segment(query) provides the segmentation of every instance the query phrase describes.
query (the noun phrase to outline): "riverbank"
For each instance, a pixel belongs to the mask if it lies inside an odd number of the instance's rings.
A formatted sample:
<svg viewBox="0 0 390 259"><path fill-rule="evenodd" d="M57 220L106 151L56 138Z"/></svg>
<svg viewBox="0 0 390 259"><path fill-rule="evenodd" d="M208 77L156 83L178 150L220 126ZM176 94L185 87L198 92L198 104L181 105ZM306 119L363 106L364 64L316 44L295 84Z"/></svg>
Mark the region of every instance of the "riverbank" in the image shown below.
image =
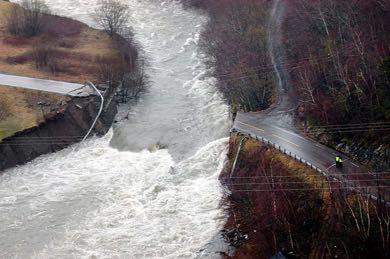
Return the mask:
<svg viewBox="0 0 390 259"><path fill-rule="evenodd" d="M356 4L356 8L345 2L332 5L331 2L311 3L300 5L298 1L261 1L245 0L240 2L225 0L210 1L200 0L181 0L188 6L206 10L210 17L209 21L201 35L201 49L211 57L210 65L214 69L214 75L218 80L218 87L229 103L233 112L238 110L249 111L264 110L277 102L277 88L287 90L292 93L296 102L283 110L293 110L298 107L300 128L315 140L347 155L352 158L369 166L375 171L386 171L390 170L389 107L389 68L388 49L386 45L388 33L384 33L389 3L383 4L373 1ZM361 47L349 34L350 30L361 34L368 30L376 38L365 37L359 40ZM339 18L337 10L349 15L354 24ZM340 73L339 67L352 67L345 73ZM374 15L368 17L364 15L367 9ZM375 24L379 25L368 28L366 24Z"/></svg>
<svg viewBox="0 0 390 259"><path fill-rule="evenodd" d="M277 81L272 64L272 59L269 54L268 31L269 21L272 5L272 1L256 0L233 1L225 0L208 1L200 0L182 0L185 6L200 8L206 11L209 17L208 23L206 25L200 36L200 49L209 56L208 66L213 69L213 76L218 79L217 87L230 105L232 110L256 111L265 109L277 101Z"/></svg>
<svg viewBox="0 0 390 259"><path fill-rule="evenodd" d="M94 94L90 96L80 98L76 97L65 102L49 115L44 116L44 120L33 127L29 127L3 139L0 143L0 172L5 169L28 162L41 155L56 152L70 145L81 141L89 130L97 115L100 108L100 98ZM111 127L117 112L117 105L115 99L113 99L105 104L103 111L90 135L104 135ZM110 98L105 99L110 100Z"/></svg>
<svg viewBox="0 0 390 259"><path fill-rule="evenodd" d="M40 35L32 37L11 34L8 29L8 16L11 12L13 8L22 8L18 5L5 1L0 1L0 45L0 71L1 73L53 80L77 83L83 83L87 81L96 81L99 70L99 63L96 58L97 56L114 55L116 50L110 37L103 31L92 28L81 22L72 19L54 15L45 15L43 29ZM47 53L47 64L37 64L40 63L36 56L38 51Z"/></svg>
<svg viewBox="0 0 390 259"><path fill-rule="evenodd" d="M307 2L304 6L298 1L283 1L286 14L282 25L283 37L282 45L286 52L284 69L295 68L289 72L290 84L296 91L299 101L299 107L302 127L308 134L318 141L343 152L357 160L368 165L378 172L390 170L390 90L389 86L390 70L390 60L389 35L387 27L389 15L390 2L380 2L372 0L362 2L334 1ZM356 35L366 36L351 36L351 31ZM345 19L341 18L342 13Z"/></svg>
<svg viewBox="0 0 390 259"><path fill-rule="evenodd" d="M230 216L225 227L224 235L234 249L231 256L225 258L267 258L280 252L293 258L316 258L320 257L329 258L365 258L369 257L384 258L388 256L389 241L386 237L389 233L385 226L388 219L389 209L380 204L376 204L370 199L329 182L321 174L294 161L268 146L251 139L244 140L236 165L234 172L231 171L241 140L241 136L233 134L230 141L228 158L229 162L221 176L221 180L231 192L228 198L230 205ZM329 190L329 184L332 184L332 194Z"/></svg>
<svg viewBox="0 0 390 259"><path fill-rule="evenodd" d="M88 81L94 82L105 96L103 111L97 122L92 134L104 135L111 125L117 112L117 99L116 94L120 92L120 101L125 102L130 98L135 97L144 89L146 84L138 52L138 48L131 38L125 38L119 35L109 36L105 31L92 28L81 22L73 19L45 13L41 15L42 28L39 34L34 36L11 33L10 24L11 15L23 11L22 7L16 4L0 0L0 73L31 77L35 78L77 83L81 85ZM101 103L100 97L94 94L83 97L74 97L51 93L49 88L43 92L5 86L0 86L0 170L28 162L40 155L57 151L82 139L88 131L98 113ZM118 70L125 76L130 76L133 81L127 82L126 89L117 87L116 82L124 79L115 74L118 78L112 79L112 73ZM113 80L117 80L108 85Z"/></svg>
<svg viewBox="0 0 390 259"><path fill-rule="evenodd" d="M0 73L18 75L23 76L84 84L87 81L99 82L100 63L96 60L96 55L113 55L115 51L112 41L103 31L91 28L80 22L68 18L52 15L45 15L43 30L40 35L32 37L11 34L8 29L8 17L12 12L22 10L19 5L5 1L0 1ZM62 112L66 109L66 104L71 98L52 93L26 90L3 86L0 90L0 105L2 109L0 116L0 140L5 137L10 137L18 132L39 126L47 119L52 119L53 113ZM38 66L36 56L38 51L46 53L47 59L46 65Z"/></svg>
<svg viewBox="0 0 390 259"><path fill-rule="evenodd" d="M223 193L218 177L224 162L229 127L228 108L214 86L215 80L208 76L208 70L198 49L197 36L207 19L203 14L190 10L183 10L177 1L141 1L126 1L131 7L133 18L132 24L136 38L149 57L150 88L127 114L129 119L120 123L103 138L91 138L81 145L41 157L25 165L8 170L0 176L0 210L0 238L1 242L0 257L5 258L15 257L27 258L33 256L44 258L71 254L78 258L104 257L109 258L181 258L218 257L214 241L225 244L219 234L226 218L225 210L220 205ZM96 6L96 1L76 1L46 0L54 12L93 23L87 12ZM151 152L146 148L158 142L165 147Z"/></svg>
<svg viewBox="0 0 390 259"><path fill-rule="evenodd" d="M10 87L0 85L0 144L3 138L9 137L18 132L27 129L35 127L40 124L44 123L45 119L50 119L59 112L63 111L66 107L70 97L57 94ZM42 102L42 105L37 104Z"/></svg>

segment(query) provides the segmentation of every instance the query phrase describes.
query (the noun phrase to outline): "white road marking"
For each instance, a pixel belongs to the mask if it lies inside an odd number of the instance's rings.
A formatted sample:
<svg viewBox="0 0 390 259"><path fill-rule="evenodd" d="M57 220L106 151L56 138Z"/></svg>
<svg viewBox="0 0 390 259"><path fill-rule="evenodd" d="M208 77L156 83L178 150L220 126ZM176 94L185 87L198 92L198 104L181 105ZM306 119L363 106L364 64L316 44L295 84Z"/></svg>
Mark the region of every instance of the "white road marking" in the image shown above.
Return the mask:
<svg viewBox="0 0 390 259"><path fill-rule="evenodd" d="M304 140L306 140L306 139L298 134L294 133L296 132L289 131L285 129L281 128L277 126L272 126L282 131L284 131L284 132L289 134L295 136Z"/></svg>
<svg viewBox="0 0 390 259"><path fill-rule="evenodd" d="M286 142L287 142L297 147L301 147L295 143L294 143L289 140L275 134L273 134L271 135L277 138L281 139Z"/></svg>
<svg viewBox="0 0 390 259"><path fill-rule="evenodd" d="M236 122L238 123L248 127L255 129L259 131L265 132L265 130L251 125L249 124L238 121Z"/></svg>

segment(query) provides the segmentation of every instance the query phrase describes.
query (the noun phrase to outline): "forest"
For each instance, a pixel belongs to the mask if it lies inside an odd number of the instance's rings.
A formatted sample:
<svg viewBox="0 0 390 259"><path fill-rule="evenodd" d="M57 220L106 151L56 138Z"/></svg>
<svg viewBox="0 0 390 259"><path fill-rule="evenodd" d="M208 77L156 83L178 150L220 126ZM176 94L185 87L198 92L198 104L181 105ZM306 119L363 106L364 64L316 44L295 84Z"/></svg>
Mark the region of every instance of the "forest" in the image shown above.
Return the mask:
<svg viewBox="0 0 390 259"><path fill-rule="evenodd" d="M214 75L219 81L218 87L234 110L241 109L246 111L266 109L274 101L276 88L273 70L268 52L267 37L268 10L272 2L263 0L218 0L216 1L187 1L186 3L203 8L207 10L210 18L205 30L203 31L201 39L201 47L210 58L209 65L214 68Z"/></svg>
<svg viewBox="0 0 390 259"><path fill-rule="evenodd" d="M281 62L287 78L284 80L296 97L300 118L308 131L327 130L337 142L343 138L355 139L363 136L368 142L378 139L378 135L383 136L385 143L389 143L390 113L390 94L389 81L390 75L389 40L390 0L356 0L348 1L326 0L297 0L285 1L281 0L284 12L281 28L282 33L281 46ZM219 81L218 86L231 106L233 110L255 111L267 108L277 100L277 84L269 52L268 32L271 7L274 1L268 0L218 0L214 1L196 0L185 0L186 4L207 10L210 17L208 24L202 35L202 47L210 57L210 65L215 69L214 75ZM341 127L328 127L328 125L346 125Z"/></svg>
<svg viewBox="0 0 390 259"><path fill-rule="evenodd" d="M389 40L389 22L390 1L363 1L359 0L347 1L325 0L319 1L294 0L285 2L288 6L284 24L284 44L286 52L286 69L290 71L291 84L299 96L299 102L305 113L306 120L313 125L336 125L341 124L358 125L376 125L369 128L376 129L367 132L363 126L349 128L350 134L371 134L375 137L382 128L388 130L388 124L390 120L390 94L389 81L390 77Z"/></svg>
<svg viewBox="0 0 390 259"><path fill-rule="evenodd" d="M224 236L235 249L234 254L223 258L269 258L279 252L285 256L280 258L389 258L390 232L389 226L390 220L389 207L370 198L362 192L351 192L344 185L336 181L329 181L326 177L273 149L270 145L262 144L252 139L244 139L241 154L241 159L237 161L236 168L233 175L231 170L242 136L236 134L231 136L228 156L229 160L228 165L222 173L221 180L229 189L232 193L228 196L230 216L225 226Z"/></svg>

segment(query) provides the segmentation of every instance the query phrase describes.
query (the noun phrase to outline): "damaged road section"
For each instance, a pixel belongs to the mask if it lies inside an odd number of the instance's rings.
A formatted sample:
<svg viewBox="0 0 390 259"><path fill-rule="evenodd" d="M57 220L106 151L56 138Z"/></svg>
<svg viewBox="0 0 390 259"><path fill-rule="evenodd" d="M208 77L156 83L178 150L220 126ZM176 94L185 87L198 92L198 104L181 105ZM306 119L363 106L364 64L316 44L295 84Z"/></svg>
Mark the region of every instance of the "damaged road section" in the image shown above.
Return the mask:
<svg viewBox="0 0 390 259"><path fill-rule="evenodd" d="M60 105L54 108L52 106L47 112L42 108L44 115L44 121L33 127L17 132L13 135L2 139L0 143L0 171L8 168L28 162L41 155L51 153L57 151L82 140L89 130L97 115L100 108L101 101L98 95L91 94L81 97L71 97ZM92 135L104 135L110 128L117 112L117 108L114 93L105 92L106 101L101 114L97 120L96 124L92 131Z"/></svg>

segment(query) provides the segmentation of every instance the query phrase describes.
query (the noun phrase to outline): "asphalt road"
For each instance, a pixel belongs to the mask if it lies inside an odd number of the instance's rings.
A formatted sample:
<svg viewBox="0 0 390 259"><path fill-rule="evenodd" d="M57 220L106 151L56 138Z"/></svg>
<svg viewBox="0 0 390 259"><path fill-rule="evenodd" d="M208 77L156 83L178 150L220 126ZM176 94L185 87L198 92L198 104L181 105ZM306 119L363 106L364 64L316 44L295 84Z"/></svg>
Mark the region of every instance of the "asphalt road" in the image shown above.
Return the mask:
<svg viewBox="0 0 390 259"><path fill-rule="evenodd" d="M249 134L265 139L273 144L279 146L289 154L296 156L310 163L321 170L330 177L350 186L354 186L360 189L369 190L370 194L376 195L378 189L377 186L387 186L379 188L384 195L387 201L389 189L388 181L378 181L378 178L383 179L385 175L377 175L371 172L365 167L330 148L320 144L312 140L307 137L294 126L291 105L288 104L289 100L281 100L283 104L265 112L253 112L249 113L239 112L234 122L233 129L239 132ZM335 167L335 158L337 154L341 155L344 161L342 170Z"/></svg>
<svg viewBox="0 0 390 259"><path fill-rule="evenodd" d="M11 75L5 74L0 74L0 85L2 85L14 87L34 90L55 93L57 94L81 97L86 96L93 94L93 90L89 87L85 87L81 84L70 83L58 81L40 79L18 76Z"/></svg>
<svg viewBox="0 0 390 259"><path fill-rule="evenodd" d="M234 128L240 132L259 136L281 147L307 161L324 171L335 163L335 157L338 153L334 150L318 143L300 134L289 127L282 126L277 123L270 123L270 118L264 119L264 117L255 113L238 113L235 121ZM353 171L360 167L359 165L349 160L344 160L344 167L345 171Z"/></svg>

